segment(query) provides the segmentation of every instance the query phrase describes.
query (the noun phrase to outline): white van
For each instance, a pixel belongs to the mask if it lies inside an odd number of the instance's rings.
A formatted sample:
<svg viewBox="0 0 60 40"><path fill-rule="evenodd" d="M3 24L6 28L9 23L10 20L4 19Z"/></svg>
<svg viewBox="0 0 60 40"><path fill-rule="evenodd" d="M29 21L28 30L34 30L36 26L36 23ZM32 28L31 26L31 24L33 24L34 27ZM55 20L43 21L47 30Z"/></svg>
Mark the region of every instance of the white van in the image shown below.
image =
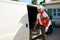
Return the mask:
<svg viewBox="0 0 60 40"><path fill-rule="evenodd" d="M0 40L29 40L30 32L30 26L31 26L34 21L35 23L36 16L37 14L36 5L32 5L18 2L8 1L10 2L4 1L0 1ZM47 27L47 29L48 29L48 28Z"/></svg>

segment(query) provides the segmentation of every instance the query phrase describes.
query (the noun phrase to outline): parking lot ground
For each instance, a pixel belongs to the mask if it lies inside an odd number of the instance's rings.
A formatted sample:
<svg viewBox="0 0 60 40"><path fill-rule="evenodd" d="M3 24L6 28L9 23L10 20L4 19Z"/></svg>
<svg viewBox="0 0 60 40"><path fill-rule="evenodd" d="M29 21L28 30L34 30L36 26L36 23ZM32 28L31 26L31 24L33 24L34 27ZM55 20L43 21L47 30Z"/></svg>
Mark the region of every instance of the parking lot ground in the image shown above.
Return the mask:
<svg viewBox="0 0 60 40"><path fill-rule="evenodd" d="M60 28L55 28L54 26L53 31L53 33L49 35L47 35L46 40L60 40Z"/></svg>

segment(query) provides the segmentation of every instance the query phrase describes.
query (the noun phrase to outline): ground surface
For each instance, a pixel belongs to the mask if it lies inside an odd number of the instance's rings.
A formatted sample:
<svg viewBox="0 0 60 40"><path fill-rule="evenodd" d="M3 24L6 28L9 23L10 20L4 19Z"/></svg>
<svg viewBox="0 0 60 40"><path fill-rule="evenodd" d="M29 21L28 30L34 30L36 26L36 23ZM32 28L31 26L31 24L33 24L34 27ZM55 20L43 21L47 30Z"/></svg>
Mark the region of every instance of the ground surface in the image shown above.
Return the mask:
<svg viewBox="0 0 60 40"><path fill-rule="evenodd" d="M60 40L60 28L53 28L53 33L49 35L47 35L46 40Z"/></svg>

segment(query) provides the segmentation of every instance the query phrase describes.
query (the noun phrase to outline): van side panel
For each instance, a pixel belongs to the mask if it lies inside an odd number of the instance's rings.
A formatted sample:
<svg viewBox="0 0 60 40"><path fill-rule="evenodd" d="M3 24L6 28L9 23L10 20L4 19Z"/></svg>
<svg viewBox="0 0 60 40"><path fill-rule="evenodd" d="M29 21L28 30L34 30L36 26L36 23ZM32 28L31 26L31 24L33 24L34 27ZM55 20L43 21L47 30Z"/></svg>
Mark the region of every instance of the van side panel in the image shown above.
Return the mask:
<svg viewBox="0 0 60 40"><path fill-rule="evenodd" d="M22 22L20 22L23 16L27 14L27 5L21 3L21 4L15 3L15 2L0 2L0 40L21 40L24 39L24 37L26 37L26 35L25 34L27 34L27 37L29 35L28 33L30 33L28 32L29 30L28 28L26 29L26 27L24 23L24 27L23 27L23 23ZM26 30L27 32L25 33ZM27 22L28 23L28 22ZM21 28L22 28L22 29ZM27 30L28 30L28 31ZM17 36L18 35L18 36ZM28 39L28 38L27 39Z"/></svg>

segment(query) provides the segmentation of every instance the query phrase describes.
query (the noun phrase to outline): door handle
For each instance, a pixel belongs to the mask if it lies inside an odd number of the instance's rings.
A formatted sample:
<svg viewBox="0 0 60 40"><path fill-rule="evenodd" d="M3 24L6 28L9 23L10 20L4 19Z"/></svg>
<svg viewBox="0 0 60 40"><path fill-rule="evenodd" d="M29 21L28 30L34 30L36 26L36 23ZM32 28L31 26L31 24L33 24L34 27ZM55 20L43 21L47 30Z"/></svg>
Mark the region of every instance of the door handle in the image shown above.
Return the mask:
<svg viewBox="0 0 60 40"><path fill-rule="evenodd" d="M28 24L26 22L26 27L28 27Z"/></svg>

